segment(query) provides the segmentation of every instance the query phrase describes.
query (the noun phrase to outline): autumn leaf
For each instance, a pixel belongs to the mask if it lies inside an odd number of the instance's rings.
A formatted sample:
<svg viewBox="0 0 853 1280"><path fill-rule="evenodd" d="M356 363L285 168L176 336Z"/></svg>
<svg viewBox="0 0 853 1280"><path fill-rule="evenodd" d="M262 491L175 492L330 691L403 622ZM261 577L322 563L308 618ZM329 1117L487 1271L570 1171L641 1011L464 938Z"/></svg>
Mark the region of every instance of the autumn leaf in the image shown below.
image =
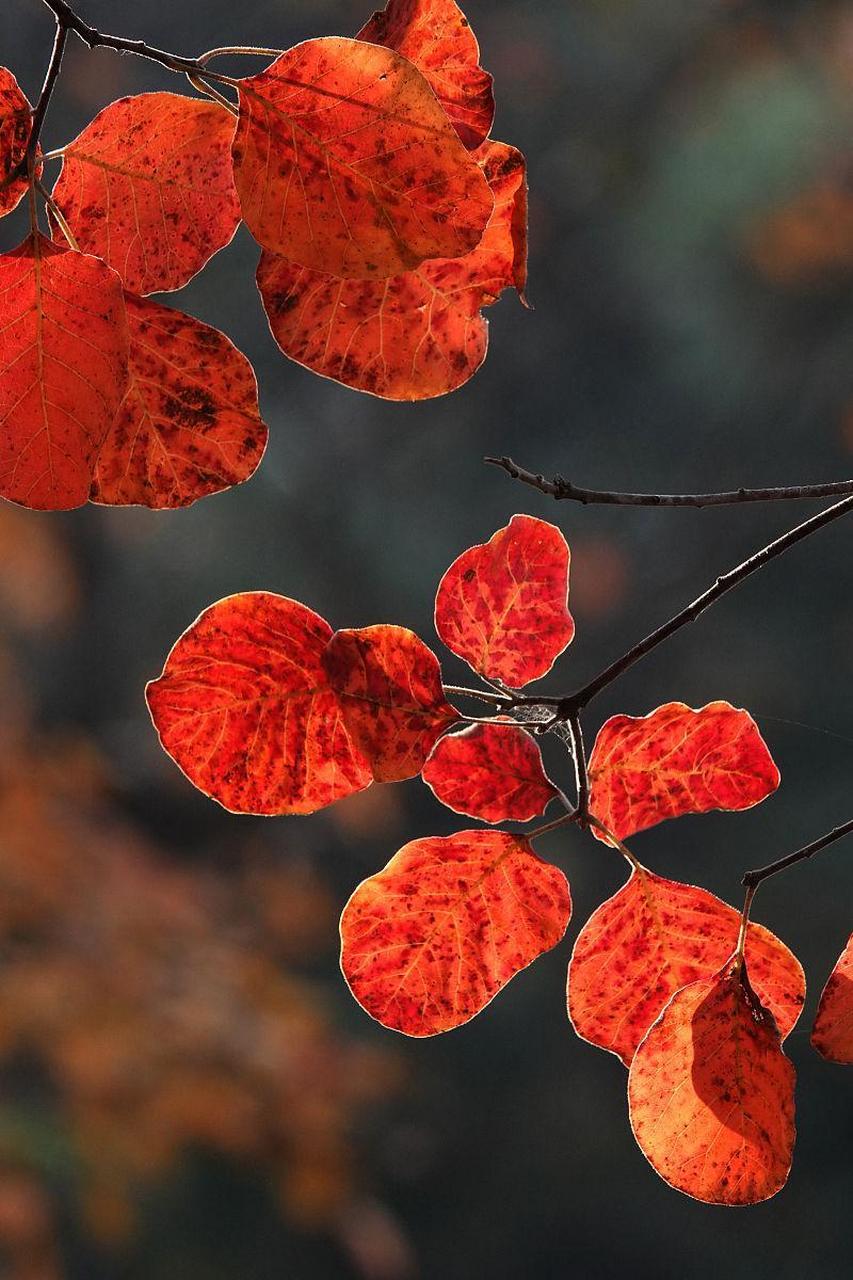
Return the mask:
<svg viewBox="0 0 853 1280"><path fill-rule="evenodd" d="M234 118L217 103L159 91L117 100L104 108L63 153L63 167L52 194L82 249L102 258L119 273L127 290L141 295L182 288L233 237L241 217L232 172L230 154Z"/></svg>
<svg viewBox="0 0 853 1280"><path fill-rule="evenodd" d="M440 581L436 599L435 624L441 640L479 674L517 688L545 675L574 636L574 623L567 606L570 553L561 531L549 523L526 515L514 515L509 525L497 531L487 543L472 547L457 558Z"/></svg>
<svg viewBox="0 0 853 1280"><path fill-rule="evenodd" d="M464 144L470 149L477 147L489 135L495 111L492 77L479 66L479 46L468 21L454 0L388 0L385 9L375 13L358 34L358 39L386 46L395 50L413 62L426 77Z"/></svg>
<svg viewBox="0 0 853 1280"><path fill-rule="evenodd" d="M206 495L243 482L253 473L264 453L268 432L259 415L256 380L251 365L223 333L191 317L147 299L125 296L130 335L130 381L124 400L100 451L91 492L91 500L112 505L136 503L154 508L185 506Z"/></svg>
<svg viewBox="0 0 853 1280"><path fill-rule="evenodd" d="M0 216L7 214L16 207L26 192L28 183L26 177L21 177L6 185L2 185L9 176L24 158L31 129L32 109L26 97L21 90L14 75L5 67L0 67Z"/></svg>
<svg viewBox="0 0 853 1280"><path fill-rule="evenodd" d="M589 761L590 811L620 840L669 818L716 809L734 811L753 807L779 786L780 774L753 719L746 711L719 700L697 710L676 702L663 705L644 717L614 716L600 729ZM594 836L608 843L606 835L592 827Z"/></svg>
<svg viewBox="0 0 853 1280"><path fill-rule="evenodd" d="M504 288L515 286L523 297L526 280L527 244L527 189L522 153L504 144L489 142L476 153L495 199L494 210L479 245L463 257L425 261L418 269L381 281L352 281L299 267L279 255L263 252L256 279L273 336L284 354L315 372L362 391L391 400L421 400L445 394L466 383L485 360L489 329L480 309L494 303Z"/></svg>
<svg viewBox="0 0 853 1280"><path fill-rule="evenodd" d="M822 992L811 1037L812 1046L824 1057L835 1062L853 1065L853 935L851 935Z"/></svg>
<svg viewBox="0 0 853 1280"><path fill-rule="evenodd" d="M382 279L415 267L427 258L460 256L480 242L494 203L483 173L466 151L423 76L407 59L383 47L337 36L308 40L285 53L261 74L240 81L240 113L233 148L235 178L247 226L262 246L302 266L347 278Z"/></svg>
<svg viewBox="0 0 853 1280"><path fill-rule="evenodd" d="M569 923L571 904L567 880L559 869L540 860L525 839L505 833L475 830L444 837L429 837L407 843L379 873L362 882L347 903L341 919L341 968L356 1000L377 1022L411 1036L428 1036L452 1029L475 1017L514 975L559 941Z"/></svg>
<svg viewBox="0 0 853 1280"><path fill-rule="evenodd" d="M774 1017L763 1007L736 962L714 976L692 983L676 993L638 1048L630 1067L628 1089L631 1125L640 1149L661 1177L674 1188L703 1202L728 1205L746 1205L761 1202L778 1192L788 1179L794 1143L794 1067L782 1051Z"/></svg>
<svg viewBox="0 0 853 1280"><path fill-rule="evenodd" d="M422 776L439 801L455 812L493 823L509 820L527 821L542 813L558 792L545 773L539 746L524 730L512 723L476 724L460 733L442 737L436 744L422 769Z"/></svg>
<svg viewBox="0 0 853 1280"><path fill-rule="evenodd" d="M350 739L339 704L325 674L322 658L333 631L327 622L299 602L264 591L229 596L206 609L178 640L167 659L162 676L147 685L146 698L163 747L194 785L232 812L264 814L309 813L371 784L371 770Z"/></svg>
<svg viewBox="0 0 853 1280"><path fill-rule="evenodd" d="M0 304L4 318L0 338L0 495L25 506L41 509L69 509L87 501L98 451L115 417L128 383L128 329L119 277L97 258L57 247L37 233L0 260Z"/></svg>
<svg viewBox="0 0 853 1280"><path fill-rule="evenodd" d="M700 979L712 978L734 953L740 926L740 913L704 889L659 877L638 865L625 885L593 913L577 938L568 971L568 1013L579 1037L615 1054L629 1067L639 1044L676 991ZM805 997L805 978L798 960L776 936L759 924L749 922L745 953L755 993L774 1016L783 1040L797 1023Z"/></svg>

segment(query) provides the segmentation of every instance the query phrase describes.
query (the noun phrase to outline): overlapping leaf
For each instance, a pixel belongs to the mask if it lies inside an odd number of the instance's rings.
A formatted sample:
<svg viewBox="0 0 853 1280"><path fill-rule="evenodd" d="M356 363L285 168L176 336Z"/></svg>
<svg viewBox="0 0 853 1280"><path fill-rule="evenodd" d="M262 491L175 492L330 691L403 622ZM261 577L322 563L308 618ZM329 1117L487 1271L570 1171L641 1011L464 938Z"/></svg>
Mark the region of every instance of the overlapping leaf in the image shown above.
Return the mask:
<svg viewBox="0 0 853 1280"><path fill-rule="evenodd" d="M139 294L179 289L234 235L241 216L232 173L230 151L234 125L232 116L217 103L158 91L121 99L108 105L64 151L63 169L52 193L82 249L103 258L119 273L127 290Z"/></svg>
<svg viewBox="0 0 853 1280"><path fill-rule="evenodd" d="M126 306L130 332L130 382L120 409L99 453L91 494L93 501L111 504L136 503L155 508L178 507L248 479L258 465L266 446L267 430L259 415L256 380L250 364L222 333L189 316L149 300L127 295Z"/></svg>
<svg viewBox="0 0 853 1280"><path fill-rule="evenodd" d="M25 155L31 127L32 109L26 97L21 90L14 75L5 67L0 67L0 216L5 215L17 206L27 189L27 181L24 176L2 185L22 160Z"/></svg>
<svg viewBox="0 0 853 1280"><path fill-rule="evenodd" d="M704 889L666 879L640 867L633 871L627 883L594 913L577 937L569 969L568 1010L578 1036L617 1055L629 1067L639 1044L677 989L717 973L736 948L741 914ZM746 957L753 986L763 1005L773 1014L783 1039L790 1033L800 1014L805 996L805 978L798 960L778 938L762 926L751 922L747 932Z"/></svg>
<svg viewBox="0 0 853 1280"><path fill-rule="evenodd" d="M545 674L574 636L574 623L567 607L570 551L560 530L547 522L524 515L514 515L509 525L497 531L488 543L472 547L457 558L440 581L436 599L435 624L439 636L450 649L486 679L497 679L516 689Z"/></svg>
<svg viewBox="0 0 853 1280"><path fill-rule="evenodd" d="M437 742L423 768L422 776L440 802L456 812L492 823L508 820L527 821L541 814L558 792L545 773L540 750L536 742L522 729L512 724L476 724L462 732L443 737Z"/></svg>
<svg viewBox="0 0 853 1280"><path fill-rule="evenodd" d="M414 1036L426 1036L453 1029L476 1015L515 974L561 940L572 912L568 885L561 870L539 860L526 840L505 833L474 830L444 838L432 837L407 843L380 873L362 882L350 899L341 918L341 968L355 998L371 1016L389 1028Z"/></svg>
<svg viewBox="0 0 853 1280"><path fill-rule="evenodd" d="M240 81L240 114L233 147L235 178L246 223L262 246L304 267L348 278L381 279L414 268L427 258L460 256L479 243L493 208L493 198L480 168L467 152L423 76L407 58L381 46L334 36L306 41L287 52L261 74Z"/></svg>
<svg viewBox="0 0 853 1280"><path fill-rule="evenodd" d="M853 935L851 935L822 992L811 1038L814 1048L829 1060L853 1066Z"/></svg>
<svg viewBox="0 0 853 1280"><path fill-rule="evenodd" d="M756 805L778 787L780 774L751 715L720 700L697 710L678 702L665 704L644 717L614 716L600 730L590 758L590 810L619 840L666 819L715 809L742 810ZM593 834L606 842L607 838L593 827Z"/></svg>
<svg viewBox="0 0 853 1280"><path fill-rule="evenodd" d="M775 1023L735 964L678 991L638 1048L630 1067L628 1090L632 1128L640 1148L660 1176L674 1188L705 1202L729 1205L751 1205L773 1196L787 1181L794 1144L794 1067L782 1051Z"/></svg>
<svg viewBox="0 0 853 1280"><path fill-rule="evenodd" d="M501 143L488 142L476 153L496 202L481 243L464 257L428 261L415 270L385 280L355 281L300 267L278 255L264 252L258 268L257 283L274 337L284 354L316 372L362 391L393 400L420 400L448 393L465 383L482 364L487 350L488 326L480 310L496 301L503 288L515 286L522 295L526 280L527 193L524 160L518 151Z"/></svg>
<svg viewBox="0 0 853 1280"><path fill-rule="evenodd" d="M414 633L400 626L380 625L365 628L342 630L335 633L324 653L323 661L331 686L335 690L353 741L370 763L375 781L392 782L416 776L439 735L459 718L459 713L445 700L438 659Z"/></svg>
<svg viewBox="0 0 853 1280"><path fill-rule="evenodd" d="M120 280L110 268L94 257L61 249L37 233L0 261L0 495L34 509L68 509L87 501L98 451L114 419L128 383L128 329Z"/></svg>
<svg viewBox="0 0 853 1280"><path fill-rule="evenodd" d="M149 683L145 695L162 744L193 784L231 811L256 814L310 813L369 785L372 777L368 764L351 741L339 704L323 668L323 653L332 635L332 627L314 612L293 600L262 591L231 596L209 607L174 645L160 677Z"/></svg>

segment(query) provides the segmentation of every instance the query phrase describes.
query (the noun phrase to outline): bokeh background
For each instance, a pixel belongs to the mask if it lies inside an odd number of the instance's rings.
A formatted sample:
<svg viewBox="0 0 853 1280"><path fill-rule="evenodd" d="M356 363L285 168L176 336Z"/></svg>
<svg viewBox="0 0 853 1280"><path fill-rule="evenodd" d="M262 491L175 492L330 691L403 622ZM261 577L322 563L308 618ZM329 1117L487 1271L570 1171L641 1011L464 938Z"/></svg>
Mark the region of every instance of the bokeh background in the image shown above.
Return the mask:
<svg viewBox="0 0 853 1280"><path fill-rule="evenodd" d="M799 1141L790 1185L771 1203L739 1212L702 1207L665 1188L646 1164L628 1132L622 1066L572 1036L563 990L570 940L593 908L622 883L621 861L576 831L555 833L546 849L569 872L576 906L568 942L517 978L483 1016L448 1037L409 1043L372 1024L350 999L337 970L336 913L354 885L414 835L447 833L459 825L418 782L372 790L311 819L256 820L230 816L195 792L157 747L142 694L178 633L213 599L260 587L299 597L338 625L401 622L430 639L433 587L452 558L521 510L557 521L571 542L577 639L547 684L571 688L814 504L698 511L558 507L481 464L484 453L510 453L529 466L602 487L689 490L828 479L850 474L853 448L853 146L853 5L839 0L471 0L466 8L498 86L497 135L526 151L531 185L531 313L508 294L491 312L491 358L468 387L430 405L389 405L321 380L282 358L269 337L252 282L257 250L244 231L175 302L225 330L254 361L272 439L258 475L245 486L172 514L91 507L60 516L0 508L0 1276L14 1280L447 1280L588 1277L847 1277L853 1232L853 1095L849 1071L821 1062L806 1034L818 993L852 925L853 847L842 845L762 888L756 914L800 954L811 985L806 1017L788 1044L799 1073ZM589 732L610 712L644 713L662 701L727 699L753 710L783 772L783 788L754 812L685 819L637 837L635 849L650 866L740 901L740 875L850 816L853 763L853 559L843 521L803 544L627 675L590 709ZM241 42L285 47L311 35L355 32L370 13L370 0L78 0L89 21L184 52ZM155 66L72 43L45 137L58 147L116 95L181 84ZM36 0L2 0L0 56L35 98L49 51L51 17ZM25 234L21 211L0 226L0 249Z"/></svg>

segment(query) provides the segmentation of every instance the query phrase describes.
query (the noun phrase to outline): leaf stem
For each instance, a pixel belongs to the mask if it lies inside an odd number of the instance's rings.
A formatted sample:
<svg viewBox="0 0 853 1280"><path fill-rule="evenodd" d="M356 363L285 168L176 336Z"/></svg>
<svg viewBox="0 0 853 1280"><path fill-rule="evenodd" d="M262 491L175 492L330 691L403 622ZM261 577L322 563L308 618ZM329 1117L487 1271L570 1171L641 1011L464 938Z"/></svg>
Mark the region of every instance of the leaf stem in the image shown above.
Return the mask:
<svg viewBox="0 0 853 1280"><path fill-rule="evenodd" d="M578 820L578 816L577 810L573 809L571 811L556 819L542 825L526 833L523 833L523 838L529 841L532 841L552 831L574 823Z"/></svg>
<svg viewBox="0 0 853 1280"><path fill-rule="evenodd" d="M640 872L643 868L639 861L621 840L595 816L588 813L586 817L587 824L595 828L603 834L623 856L627 860L634 870Z"/></svg>
<svg viewBox="0 0 853 1280"><path fill-rule="evenodd" d="M567 716L566 723L569 730L571 741L571 752L574 763L577 800L577 812L579 824L585 826L588 818L589 800L589 775L579 710L573 710Z"/></svg>
<svg viewBox="0 0 853 1280"><path fill-rule="evenodd" d="M472 698L487 702L497 706L507 706L511 700L507 696L478 689L444 684L443 689L446 695Z"/></svg>

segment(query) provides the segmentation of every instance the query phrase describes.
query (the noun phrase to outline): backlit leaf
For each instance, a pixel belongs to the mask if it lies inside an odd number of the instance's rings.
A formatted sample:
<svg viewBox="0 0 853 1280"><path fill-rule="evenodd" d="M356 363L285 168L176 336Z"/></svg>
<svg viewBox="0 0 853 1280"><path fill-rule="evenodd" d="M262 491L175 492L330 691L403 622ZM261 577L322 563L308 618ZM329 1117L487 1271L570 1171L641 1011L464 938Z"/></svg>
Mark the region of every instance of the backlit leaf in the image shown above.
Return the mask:
<svg viewBox="0 0 853 1280"><path fill-rule="evenodd" d="M99 454L91 495L93 501L111 504L139 504L154 508L178 507L246 480L258 466L266 445L267 431L259 415L256 380L250 364L223 333L189 316L149 300L127 295L126 304L130 335L130 381L124 400Z"/></svg>
<svg viewBox="0 0 853 1280"><path fill-rule="evenodd" d="M6 67L0 67L0 185L25 157L31 127L32 109L26 97L21 90L13 74ZM17 206L27 189L27 177L21 177L4 186L0 186L0 217L9 212Z"/></svg>
<svg viewBox="0 0 853 1280"><path fill-rule="evenodd" d="M737 965L729 965L715 976L697 981L678 991L640 1045L630 1066L628 1089L631 1124L641 1150L661 1177L676 1189L707 1203L744 1206L762 1201L777 1193L787 1180L794 1144L794 1067L783 1052L773 1017L762 1005Z"/></svg>
<svg viewBox="0 0 853 1280"><path fill-rule="evenodd" d="M355 998L370 1015L385 1026L412 1036L427 1036L455 1028L476 1015L514 975L562 938L572 912L568 884L561 870L537 858L527 840L505 833L476 830L416 840L405 845L379 873L363 881L352 895L341 917L341 968Z"/></svg>
<svg viewBox="0 0 853 1280"><path fill-rule="evenodd" d="M814 1048L830 1061L853 1065L853 935L851 935L822 992L811 1038Z"/></svg>
<svg viewBox="0 0 853 1280"><path fill-rule="evenodd" d="M488 326L480 309L495 302L503 289L514 285L522 295L526 280L527 192L524 159L518 151L501 143L487 143L476 153L495 198L494 210L480 244L464 257L427 261L418 268L386 280L352 281L299 267L279 255L263 252L258 269L257 283L274 337L284 354L316 372L356 389L392 400L419 400L445 394L464 384L480 367L487 352Z"/></svg>
<svg viewBox="0 0 853 1280"><path fill-rule="evenodd" d="M440 802L456 812L492 823L508 820L527 821L542 813L558 792L545 773L539 746L528 733L514 724L476 724L462 732L443 737L437 742L423 768L422 776Z"/></svg>
<svg viewBox="0 0 853 1280"><path fill-rule="evenodd" d="M435 624L441 640L479 674L517 688L544 675L574 636L574 623L567 606L570 553L561 531L549 523L526 515L514 515L509 525L497 531L487 543L472 547L457 558L440 581L436 599Z"/></svg>
<svg viewBox="0 0 853 1280"><path fill-rule="evenodd" d="M128 382L128 329L120 281L115 273L97 258L57 247L41 235L31 236L11 253L0 258L0 494L23 505L41 509L68 509L87 501L97 454L119 407Z"/></svg>
<svg viewBox="0 0 853 1280"><path fill-rule="evenodd" d="M370 763L375 781L394 782L417 775L436 739L460 717L444 696L438 659L414 633L400 626L378 625L360 629L339 630L332 638L322 658L329 680L338 697L351 738Z"/></svg>
<svg viewBox="0 0 853 1280"><path fill-rule="evenodd" d="M303 266L343 277L379 279L395 275L429 258L458 256L468 252L480 241L494 203L481 169L468 154L423 76L408 60L385 47L335 36L305 41L284 54L263 73L240 81L240 113L233 149L235 177L247 226L262 246Z"/></svg>
<svg viewBox="0 0 853 1280"><path fill-rule="evenodd" d="M753 719L746 711L719 700L697 710L678 702L665 704L644 717L614 716L600 729L590 759L590 810L619 840L669 818L716 809L735 811L750 808L770 795L779 785L780 774ZM605 835L592 828L596 837L607 842Z"/></svg>
<svg viewBox="0 0 853 1280"><path fill-rule="evenodd" d="M265 592L253 592L227 597L207 609L177 641L167 659L162 676L147 685L148 707L164 748L194 785L231 811L258 814L309 813L371 784L370 768L351 742L336 696L327 679L321 658L333 631L326 621L297 601Z"/></svg>
<svg viewBox="0 0 853 1280"><path fill-rule="evenodd" d="M676 991L700 979L713 977L735 951L740 925L740 913L704 889L660 877L643 868L636 869L626 884L594 913L578 935L569 969L567 1007L576 1032L584 1039L619 1056L628 1067L640 1042ZM798 960L776 936L759 924L750 921L745 949L751 980L759 999L773 1014L783 1039L791 1032L800 1014L805 996L805 978Z"/></svg>
<svg viewBox="0 0 853 1280"><path fill-rule="evenodd" d="M127 290L139 294L175 290L186 284L217 251L230 242L241 219L229 152L234 129L233 117L218 103L158 91L120 99L105 107L76 139L65 148L63 168L52 194L68 221L81 248L102 258L119 273Z"/></svg>

